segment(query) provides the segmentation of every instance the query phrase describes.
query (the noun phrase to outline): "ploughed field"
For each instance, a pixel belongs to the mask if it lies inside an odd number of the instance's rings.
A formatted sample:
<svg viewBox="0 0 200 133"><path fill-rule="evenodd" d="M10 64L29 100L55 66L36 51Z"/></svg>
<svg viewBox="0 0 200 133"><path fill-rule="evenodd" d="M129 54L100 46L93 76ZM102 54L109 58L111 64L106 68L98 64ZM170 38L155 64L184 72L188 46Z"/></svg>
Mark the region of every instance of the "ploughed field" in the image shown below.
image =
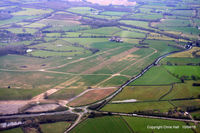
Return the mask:
<svg viewBox="0 0 200 133"><path fill-rule="evenodd" d="M165 57L156 65L151 68L141 76L127 86L100 109L99 111L126 113L135 113L145 115L152 115L179 118L189 118L183 112L187 112L191 115L193 119L199 120L200 99L200 47L199 49L200 20L199 0L179 1L172 2L168 0L166 1L151 0L149 1L143 0L139 2L123 0L105 1L81 0L59 1L43 1L35 0L31 1L23 0L9 0L0 2L0 109L0 114L10 114L30 112L55 111L66 110L64 106L77 108L76 107L88 106L94 103L101 101L110 96L125 83L140 73L157 59L166 54L173 52L182 51ZM153 125L157 121L171 125L192 125L192 123L188 123L166 120L120 116L103 117L86 119L70 131L72 132L153 132L158 130L146 129L151 120ZM64 131L71 125L67 122L55 122L57 123L39 124L37 128L22 128L24 132L28 131L33 132L40 130L43 132L51 132L53 128L60 127L59 133ZM198 129L186 130L181 128L173 132L193 132ZM21 128L15 128L7 131L10 132L22 132ZM183 51L187 45L194 45L190 50ZM162 132L172 132L169 129ZM145 123L141 127L141 123Z"/></svg>

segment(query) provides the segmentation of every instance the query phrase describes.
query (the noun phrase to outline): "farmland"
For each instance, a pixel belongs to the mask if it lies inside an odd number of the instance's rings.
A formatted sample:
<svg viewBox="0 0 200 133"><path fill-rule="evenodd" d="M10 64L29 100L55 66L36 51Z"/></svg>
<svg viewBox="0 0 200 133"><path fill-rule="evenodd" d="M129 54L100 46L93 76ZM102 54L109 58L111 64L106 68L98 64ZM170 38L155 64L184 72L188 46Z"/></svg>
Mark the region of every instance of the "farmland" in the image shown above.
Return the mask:
<svg viewBox="0 0 200 133"><path fill-rule="evenodd" d="M70 123L66 122L58 122L56 123L46 124L42 124L40 125L42 132L47 133L54 133L56 131L58 133L63 133L70 125Z"/></svg>
<svg viewBox="0 0 200 133"><path fill-rule="evenodd" d="M145 102L129 103L121 103L117 104L111 103L113 104L107 104L105 107L101 109L101 111L118 112L129 113L133 113L135 111L144 111L157 110L161 112L166 112L171 108L173 108L173 104L172 106L169 102L165 101L161 101L163 102ZM163 106L160 106L161 105Z"/></svg>
<svg viewBox="0 0 200 133"><path fill-rule="evenodd" d="M168 91L169 91L169 90L171 86L129 86L125 88L124 88L122 92L113 99L113 101L118 100L134 99L141 100L157 100ZM144 93L148 93L148 95L144 95Z"/></svg>
<svg viewBox="0 0 200 133"><path fill-rule="evenodd" d="M159 67L155 67L151 69L142 77L134 82L133 81L133 85L155 85L170 84L175 82L179 82L181 81L177 78L173 76L169 73L167 71L164 67L160 66ZM157 75L152 77L153 72L154 73L157 73Z"/></svg>
<svg viewBox="0 0 200 133"><path fill-rule="evenodd" d="M190 119L199 120L199 110L200 106L199 102L200 94L199 86L200 82L200 47L199 49L200 21L199 0L176 1L164 0L143 0L139 1L117 0L108 1L102 0L97 1L91 0L5 0L1 0L0 5L0 73L0 115L8 114L7 118L11 117L15 114L19 115L21 119L5 119L5 122L16 121L20 121L24 122L22 126L13 127L1 132L42 132L46 133L57 132L84 132L101 133L106 132L110 133L135 132L176 132L198 132L196 128L188 129L183 129L182 126L189 125L193 125L194 120L189 123L185 123L185 119ZM164 130L150 129L146 127L151 124L152 126L167 125L180 125L179 129ZM47 111L37 114L42 110L48 110L46 105L55 103L58 108L49 110L55 112L46 115ZM25 114L32 117L22 117L27 110L34 114ZM157 116L159 119L152 119L152 116ZM71 119L70 115L78 115ZM160 120L166 117L170 120ZM58 114L63 116L57 118Z"/></svg>
<svg viewBox="0 0 200 133"><path fill-rule="evenodd" d="M127 133L131 132L131 131L127 125L126 125L121 117L99 117L101 118L89 119L87 120L82 123L73 130L71 131L72 133L85 132L91 133L94 132L100 133L105 132L109 133L110 132L114 132L112 133L117 132L115 133L127 132ZM112 128L109 127L112 126Z"/></svg>
<svg viewBox="0 0 200 133"><path fill-rule="evenodd" d="M156 131L164 133L167 132L165 133L171 132L176 133L180 132L187 133L194 132L190 129L185 130L180 126L185 125L187 124L183 122L172 121L164 120L152 119L140 118L124 117L122 118L125 119L130 126L133 130L133 131L137 132L141 132L150 133L156 130L152 130L149 126L149 128L147 128L148 125L155 126L157 126L159 122L159 125L174 126L175 126L175 125L179 127L178 129L157 129Z"/></svg>

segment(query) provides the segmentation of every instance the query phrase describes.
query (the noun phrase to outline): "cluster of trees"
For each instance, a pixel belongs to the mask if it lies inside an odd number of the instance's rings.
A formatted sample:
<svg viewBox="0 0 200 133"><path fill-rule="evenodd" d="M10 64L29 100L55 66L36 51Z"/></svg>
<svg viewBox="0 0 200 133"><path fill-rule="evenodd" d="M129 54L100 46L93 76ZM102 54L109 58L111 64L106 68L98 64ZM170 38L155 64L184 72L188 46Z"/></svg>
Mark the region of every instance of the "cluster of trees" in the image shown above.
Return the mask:
<svg viewBox="0 0 200 133"><path fill-rule="evenodd" d="M0 33L0 42L5 43L15 42L24 41L28 41L33 39L35 37L33 35L29 33L25 33L15 34L9 31L5 30L1 30Z"/></svg>
<svg viewBox="0 0 200 133"><path fill-rule="evenodd" d="M24 45L8 45L6 46L0 46L0 56L6 55L9 54L17 54L22 55L26 54L26 50L29 49Z"/></svg>
<svg viewBox="0 0 200 133"><path fill-rule="evenodd" d="M106 113L100 112L90 112L90 115L89 113L88 118L92 118L106 116L111 116L113 114L110 112Z"/></svg>
<svg viewBox="0 0 200 133"><path fill-rule="evenodd" d="M104 101L103 101L99 103L93 104L95 105L90 105L88 108L88 109L93 110L97 110L105 105L107 102L105 99Z"/></svg>
<svg viewBox="0 0 200 133"><path fill-rule="evenodd" d="M103 20L101 20L97 19L99 20L95 19L81 19L81 21L82 23L87 25L91 25L91 27L95 28L106 27L117 26L118 24L118 22L114 20L105 20L107 21Z"/></svg>
<svg viewBox="0 0 200 133"><path fill-rule="evenodd" d="M163 113L158 111L156 112L152 110L148 110L150 111L134 111L134 114L151 116L164 117L174 118L185 119L191 119L187 116L185 116L183 112L175 112L171 110L170 109L167 113Z"/></svg>

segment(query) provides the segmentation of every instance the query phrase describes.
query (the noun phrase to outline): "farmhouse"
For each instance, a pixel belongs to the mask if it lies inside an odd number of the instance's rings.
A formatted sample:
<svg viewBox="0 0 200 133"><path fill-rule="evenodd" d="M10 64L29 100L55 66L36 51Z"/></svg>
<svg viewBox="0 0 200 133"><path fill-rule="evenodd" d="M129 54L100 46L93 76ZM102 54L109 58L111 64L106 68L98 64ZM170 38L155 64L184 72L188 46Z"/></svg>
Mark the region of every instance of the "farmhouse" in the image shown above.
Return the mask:
<svg viewBox="0 0 200 133"><path fill-rule="evenodd" d="M117 37L113 36L115 37L110 38L109 41L116 42L123 43L123 40L121 38Z"/></svg>

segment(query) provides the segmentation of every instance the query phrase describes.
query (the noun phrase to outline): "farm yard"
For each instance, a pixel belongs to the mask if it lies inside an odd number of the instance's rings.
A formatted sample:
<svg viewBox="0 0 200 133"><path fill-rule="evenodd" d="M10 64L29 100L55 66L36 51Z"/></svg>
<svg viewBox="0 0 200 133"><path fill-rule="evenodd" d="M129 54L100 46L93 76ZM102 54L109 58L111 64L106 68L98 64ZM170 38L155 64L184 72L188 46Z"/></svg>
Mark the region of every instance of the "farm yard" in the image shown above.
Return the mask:
<svg viewBox="0 0 200 133"><path fill-rule="evenodd" d="M53 0L49 1L43 0L1 0L0 5L0 119L5 115L24 115L25 112L27 116L33 115L33 117L24 117L24 119L5 119L0 122L23 121L25 124L18 126L14 126L0 132L5 133L20 132L35 133L39 132L50 133L55 131L59 133L66 132L75 133L106 132L110 133L133 132L149 133L151 132L182 133L199 132L200 128L198 124L200 118L199 114L200 108L199 100L200 96L200 91L199 87L200 83L200 40L200 21L199 0L178 1L160 0L139 1L117 0L108 1L102 0L97 1L91 0ZM177 129L152 129L149 125L155 126L164 125L171 126L172 124L180 127ZM182 127L196 125L196 128L183 129ZM69 115L77 115L75 118ZM156 115L156 119L151 118Z"/></svg>

